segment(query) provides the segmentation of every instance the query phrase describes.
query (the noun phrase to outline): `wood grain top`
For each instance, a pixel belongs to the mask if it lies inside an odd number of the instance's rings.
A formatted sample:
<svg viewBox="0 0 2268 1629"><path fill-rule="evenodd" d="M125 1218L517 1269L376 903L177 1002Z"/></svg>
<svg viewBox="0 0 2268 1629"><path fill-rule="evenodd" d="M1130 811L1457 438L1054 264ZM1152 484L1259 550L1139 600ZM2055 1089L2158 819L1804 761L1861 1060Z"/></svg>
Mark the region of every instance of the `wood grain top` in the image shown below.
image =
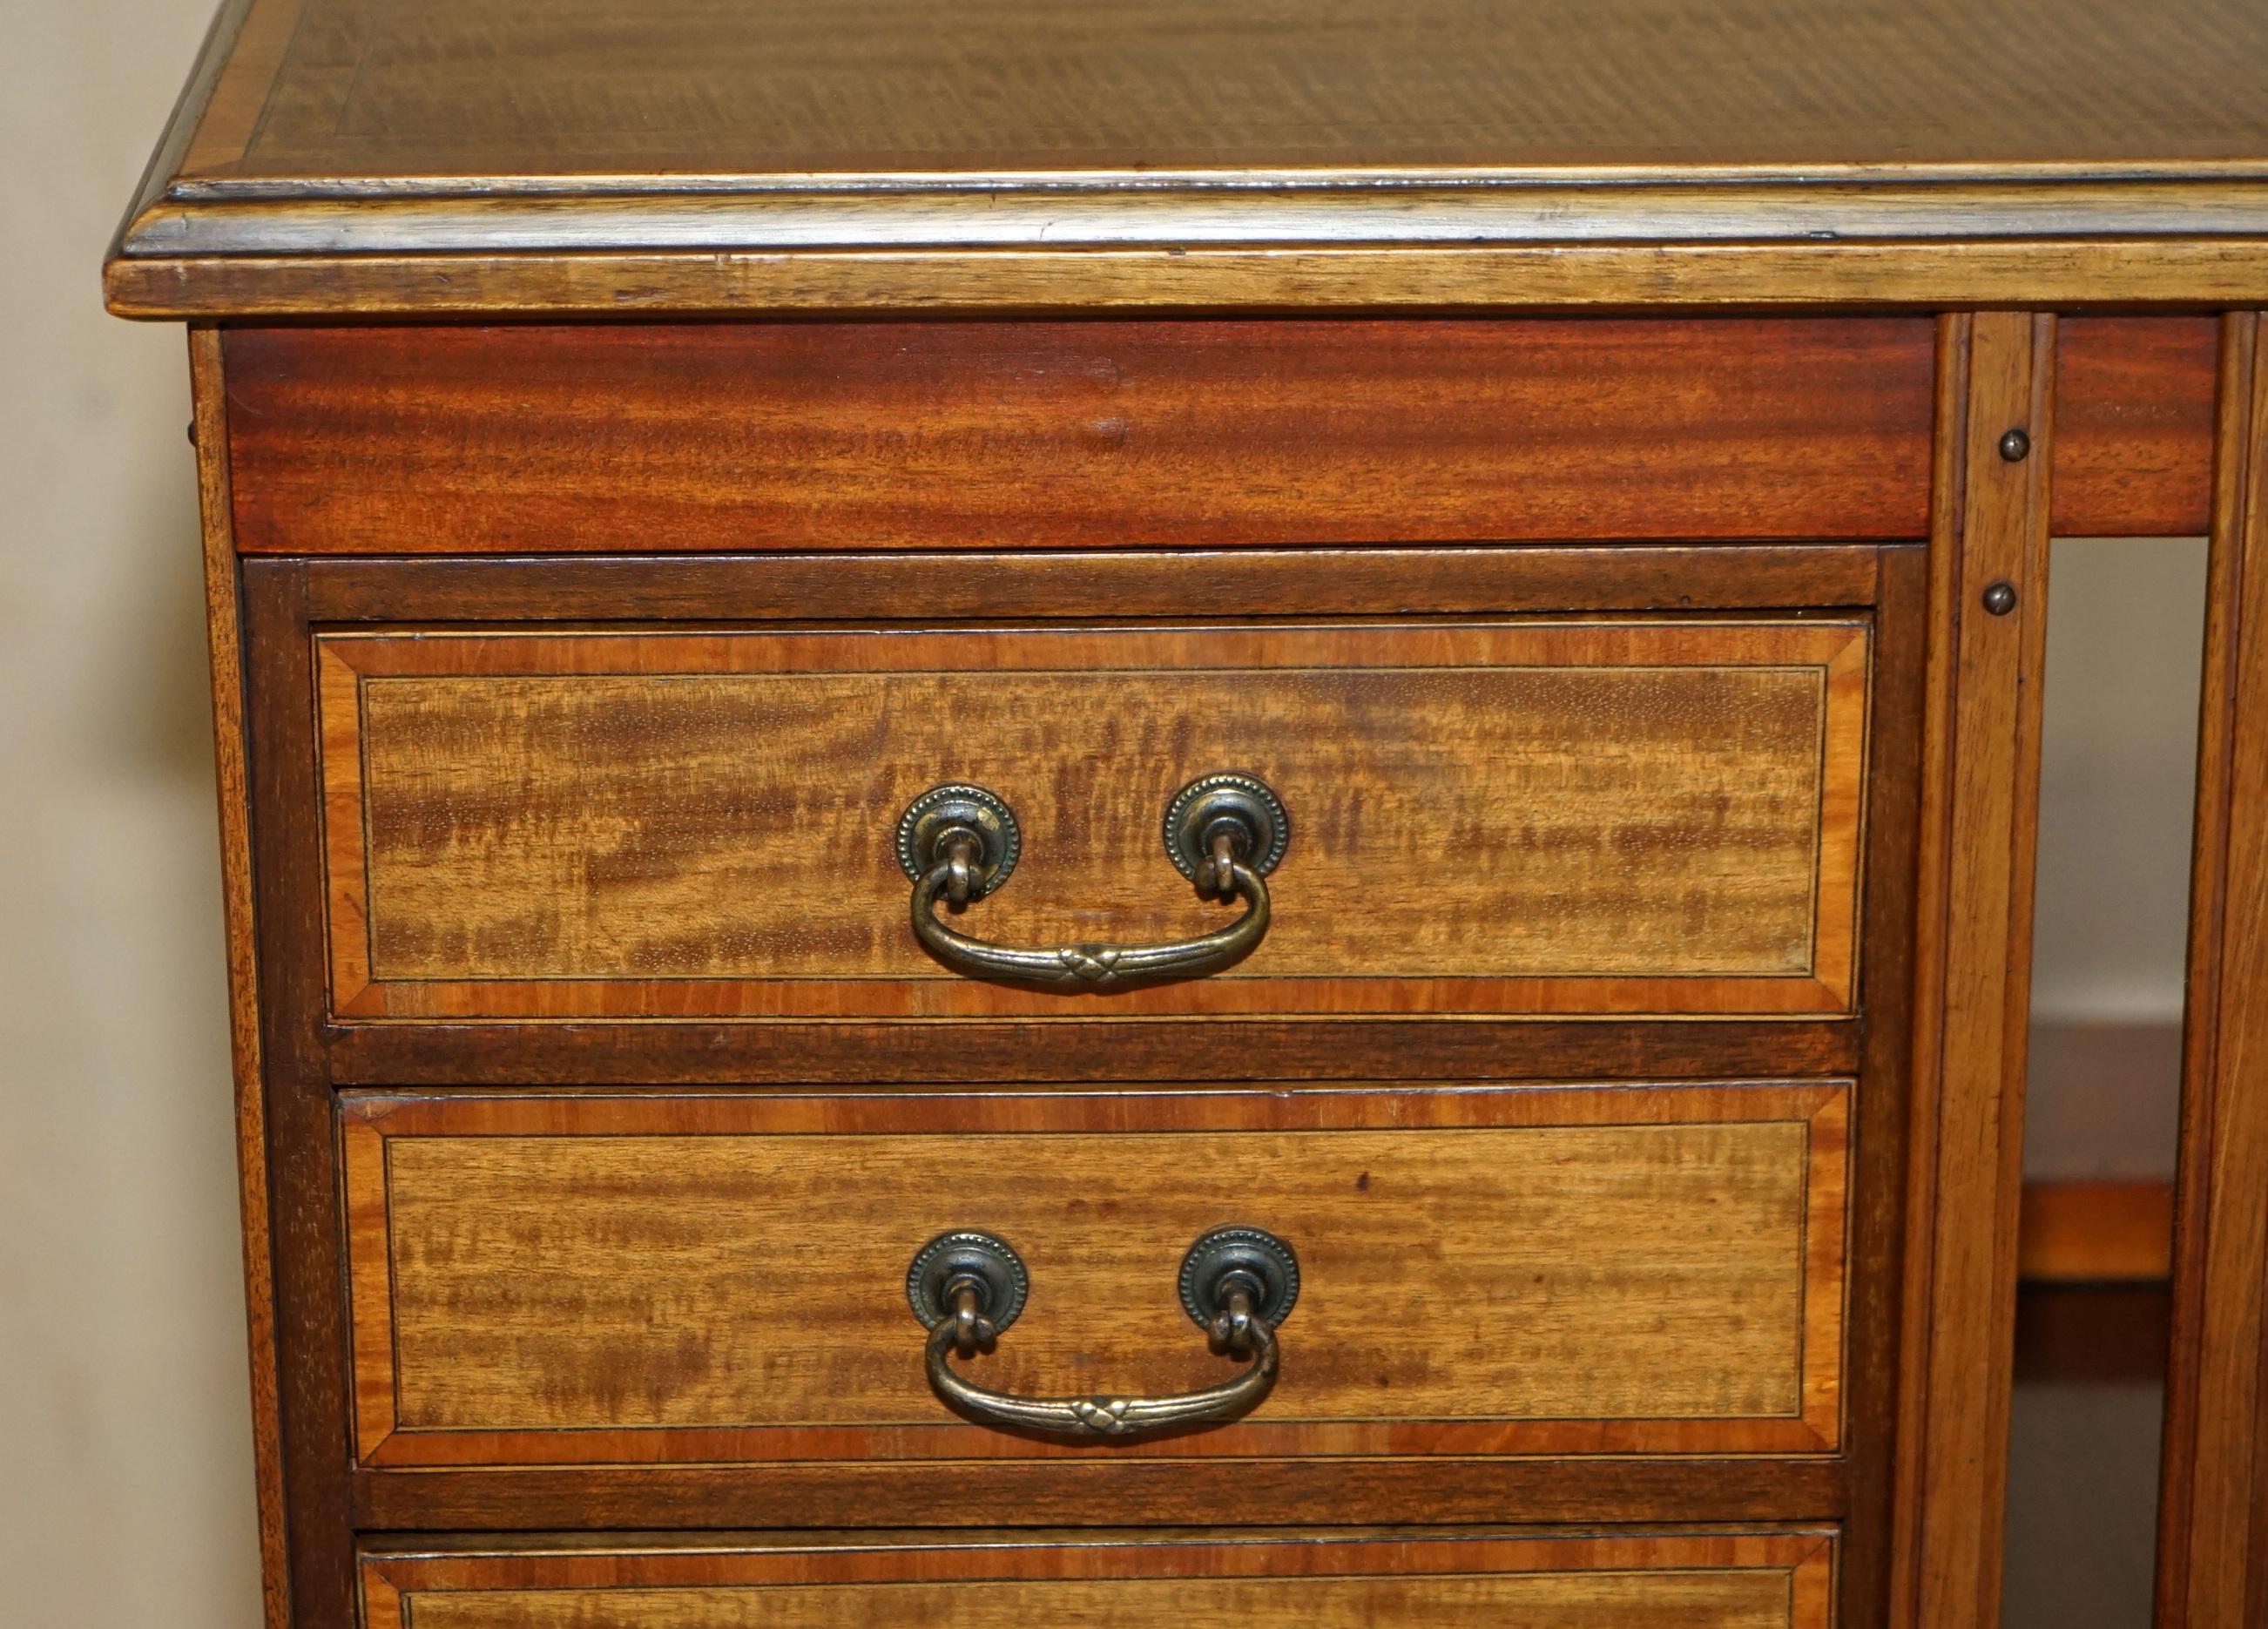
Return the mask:
<svg viewBox="0 0 2268 1629"><path fill-rule="evenodd" d="M1299 249L1610 243L1636 246L2142 238L2268 240L2268 11L2247 0L1991 0L1919 9L1881 0L1567 0L1510 7L1481 0L1256 0L1229 6L1202 0L977 0L944 13L910 0L666 0L629 8L607 0L231 0L123 233L110 277L114 306L135 315L422 308L446 296L400 258L466 255L446 284L464 309L562 309L603 297L546 264L491 267L481 256L786 254L751 288L718 266L618 264L600 275L615 301L673 310L824 305L854 297L843 279L812 291L794 257L827 252ZM1483 269L1453 291L1480 305L1545 298L1520 271ZM1244 292L1148 267L1186 304L1240 303ZM335 284L312 292L281 274L351 254ZM856 294L916 306L950 278ZM1325 291L1278 277L1272 303L1318 303ZM1359 294L1391 300L1399 269L1388 262ZM1123 283L1123 268L1076 264L1057 269ZM955 302L987 303L985 288L953 287Z"/></svg>

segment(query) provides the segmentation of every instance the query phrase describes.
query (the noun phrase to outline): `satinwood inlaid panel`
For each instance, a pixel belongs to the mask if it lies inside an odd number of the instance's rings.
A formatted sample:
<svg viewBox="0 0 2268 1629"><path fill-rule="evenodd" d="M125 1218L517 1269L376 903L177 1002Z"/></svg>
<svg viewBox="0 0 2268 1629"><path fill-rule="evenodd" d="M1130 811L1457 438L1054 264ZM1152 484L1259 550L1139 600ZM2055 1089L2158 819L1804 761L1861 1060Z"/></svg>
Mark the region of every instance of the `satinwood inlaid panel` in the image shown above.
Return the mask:
<svg viewBox="0 0 2268 1629"><path fill-rule="evenodd" d="M454 1544L365 1552L359 1560L364 1629L984 1629L1017 1621L1104 1629L1237 1629L1294 1621L1323 1629L1827 1629L1832 1619L1834 1531L1643 1532L1620 1535L983 1535L947 1542L896 1534L766 1539L523 1541L513 1548Z"/></svg>
<svg viewBox="0 0 2268 1629"><path fill-rule="evenodd" d="M349 1019L554 1016L955 1017L1554 1013L1842 1014L1852 1004L1870 636L1866 621L1636 619L1287 626L453 633L445 629L322 635L318 653L334 1011ZM964 932L1038 947L1189 939L1228 919L1171 867L1160 833L1174 791L1201 774L1232 768L1263 777L1289 807L1292 832L1265 942L1243 962L1204 980L1091 995L976 983L932 961L914 939L893 832L902 809L932 784L974 780L1005 797L1023 822L1023 858L1004 888L956 915Z"/></svg>
<svg viewBox="0 0 2268 1629"><path fill-rule="evenodd" d="M1849 1087L1837 1084L850 1096L349 1095L342 1107L357 1456L374 1466L739 1462L1091 1455L963 1422L930 1392L904 1276L915 1251L941 1231L977 1227L1007 1238L1030 1266L1030 1305L971 1376L997 1389L1047 1394L1191 1390L1233 1374L1179 1308L1174 1275L1191 1240L1230 1222L1269 1228L1299 1251L1304 1278L1275 1392L1243 1422L1108 1450L1144 1456L1478 1455L1828 1452L1839 1441Z"/></svg>

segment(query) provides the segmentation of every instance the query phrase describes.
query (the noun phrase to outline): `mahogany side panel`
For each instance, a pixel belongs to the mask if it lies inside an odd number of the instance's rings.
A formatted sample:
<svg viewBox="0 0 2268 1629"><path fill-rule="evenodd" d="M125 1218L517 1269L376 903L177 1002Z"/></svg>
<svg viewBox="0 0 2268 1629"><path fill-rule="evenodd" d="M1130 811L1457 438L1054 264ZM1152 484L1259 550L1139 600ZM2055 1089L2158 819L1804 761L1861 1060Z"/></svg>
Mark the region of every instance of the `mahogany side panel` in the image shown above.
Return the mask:
<svg viewBox="0 0 2268 1629"><path fill-rule="evenodd" d="M2056 536L2196 536L2207 531L2211 505L2218 324L2211 316L2086 316L2063 319L2058 324L2051 526Z"/></svg>
<svg viewBox="0 0 2268 1629"><path fill-rule="evenodd" d="M1418 1622L1462 1629L1517 1622L1526 1629L1589 1629L1607 1622L1663 1629L1829 1629L1836 1535L1830 1529L1594 1535L1510 1534L1003 1535L951 1543L920 1535L622 1541L600 1537L510 1547L460 1543L371 1550L359 1560L364 1629L534 1629L569 1621L599 1629L858 1629L918 1622L969 1629L1014 1620L1093 1625L1094 1629L1226 1629L1293 1618L1325 1629Z"/></svg>
<svg viewBox="0 0 2268 1629"><path fill-rule="evenodd" d="M1931 338L1926 320L1850 319L795 324L236 329L227 335L236 539L246 551L318 554L1195 546L1597 539L1919 537L1927 528Z"/></svg>

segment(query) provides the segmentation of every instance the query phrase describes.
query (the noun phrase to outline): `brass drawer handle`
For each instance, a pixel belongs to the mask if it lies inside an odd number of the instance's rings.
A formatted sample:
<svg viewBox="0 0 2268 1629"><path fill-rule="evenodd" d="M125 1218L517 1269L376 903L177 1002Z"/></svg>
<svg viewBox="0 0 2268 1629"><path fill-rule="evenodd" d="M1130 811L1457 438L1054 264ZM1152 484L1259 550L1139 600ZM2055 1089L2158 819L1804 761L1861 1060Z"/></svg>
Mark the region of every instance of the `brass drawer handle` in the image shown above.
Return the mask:
<svg viewBox="0 0 2268 1629"><path fill-rule="evenodd" d="M925 1366L932 1388L951 1408L979 1423L1079 1440L1110 1438L1239 1419L1270 1392L1280 1367L1276 1329L1290 1313L1300 1292L1297 1257L1285 1242L1256 1227L1232 1227L1210 1231L1190 1247L1178 1275L1182 1305L1220 1351L1252 1358L1245 1370L1232 1380L1189 1393L1155 1397L1111 1396L1022 1397L979 1386L960 1376L948 1360L988 1350L1022 1310L1028 1283L1023 1264L1012 1247L994 1235L967 1230L941 1235L922 1249L908 1272L908 1296L917 1316L930 1328Z"/></svg>
<svg viewBox="0 0 2268 1629"><path fill-rule="evenodd" d="M1246 912L1229 926L1190 940L1166 944L1027 948L994 944L961 933L940 920L935 908L940 898L957 907L981 899L1005 883L1020 855L1021 829L1005 801L980 786L957 783L936 786L913 801L900 819L896 841L901 864L914 881L909 915L916 937L946 965L973 977L1095 990L1146 979L1197 977L1233 963L1258 946L1268 930L1271 908L1264 877L1278 864L1288 844L1289 822L1282 804L1264 784L1249 776L1222 772L1199 778L1177 793L1166 812L1164 836L1168 856L1204 896L1243 898Z"/></svg>

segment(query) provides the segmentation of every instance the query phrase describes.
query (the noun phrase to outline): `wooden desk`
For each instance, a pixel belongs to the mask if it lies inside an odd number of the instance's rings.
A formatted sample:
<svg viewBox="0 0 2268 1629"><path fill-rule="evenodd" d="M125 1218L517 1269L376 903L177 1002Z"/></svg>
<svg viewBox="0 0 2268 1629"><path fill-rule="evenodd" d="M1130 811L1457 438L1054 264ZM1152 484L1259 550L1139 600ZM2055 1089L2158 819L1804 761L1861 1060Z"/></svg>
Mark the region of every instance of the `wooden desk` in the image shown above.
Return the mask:
<svg viewBox="0 0 2268 1629"><path fill-rule="evenodd" d="M1982 1629L1997 1622L2049 535L2213 534L2161 1625L2257 1625L2268 1605L2262 1334L2268 1241L2268 1106L2240 1080L2268 1024L2268 15L2246 0L1913 10L1851 6L1118 5L254 0L225 8L104 272L113 310L189 323L205 517L269 1621L305 1625L984 1622L1494 1621Z"/></svg>

